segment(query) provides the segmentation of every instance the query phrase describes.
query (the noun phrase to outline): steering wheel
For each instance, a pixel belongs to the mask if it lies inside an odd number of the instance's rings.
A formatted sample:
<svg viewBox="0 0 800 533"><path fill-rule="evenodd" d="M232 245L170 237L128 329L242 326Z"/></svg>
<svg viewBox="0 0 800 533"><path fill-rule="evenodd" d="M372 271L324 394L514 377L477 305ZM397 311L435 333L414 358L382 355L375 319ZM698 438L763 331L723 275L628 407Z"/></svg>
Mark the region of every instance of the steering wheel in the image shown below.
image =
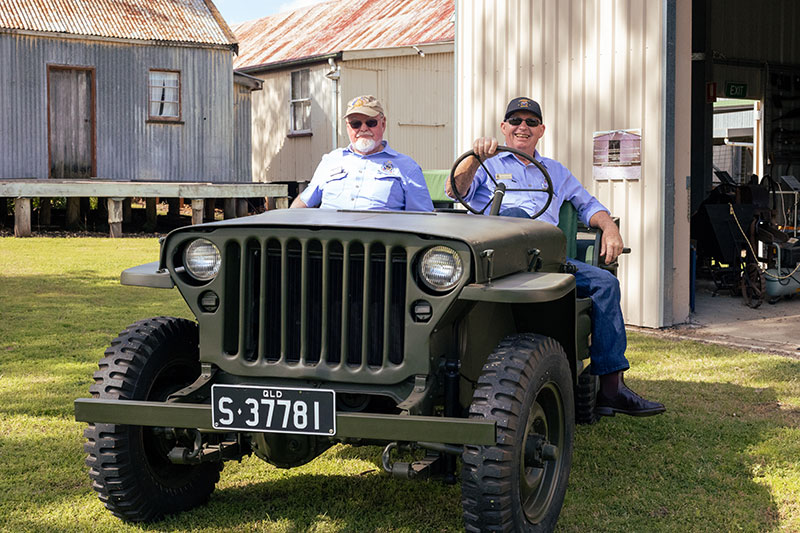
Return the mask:
<svg viewBox="0 0 800 533"><path fill-rule="evenodd" d="M472 150L470 150L461 155L454 163L451 169L450 176L450 184L454 195L459 202L469 211L475 214L483 214L489 206L496 202L501 202L503 193L506 192L546 192L548 195L547 200L544 206L530 217L533 219L537 218L547 210L553 199L554 195L554 191L552 181L545 167L531 155L516 149L505 146L498 146L496 152L510 152L526 159L535 165L541 172L545 179L547 185L546 188L505 188L504 184L498 184L491 172L489 172L484 163ZM455 180L455 173L459 164L468 157L474 157L477 159L489 178L495 186L495 193L490 201L479 210L474 208L466 202L456 187ZM499 203L496 208L499 210Z"/></svg>

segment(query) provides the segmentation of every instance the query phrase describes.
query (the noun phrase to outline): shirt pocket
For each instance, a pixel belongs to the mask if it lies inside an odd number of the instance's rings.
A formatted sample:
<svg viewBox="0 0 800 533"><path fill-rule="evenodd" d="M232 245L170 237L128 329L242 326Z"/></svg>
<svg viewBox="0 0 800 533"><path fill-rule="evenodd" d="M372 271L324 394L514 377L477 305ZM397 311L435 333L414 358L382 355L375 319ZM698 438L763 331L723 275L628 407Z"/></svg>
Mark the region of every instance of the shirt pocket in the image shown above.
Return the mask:
<svg viewBox="0 0 800 533"><path fill-rule="evenodd" d="M388 174L378 174L365 185L366 188L364 196L368 198L372 206L377 208L392 209L398 209L402 208L402 197L403 199L401 180L400 176Z"/></svg>
<svg viewBox="0 0 800 533"><path fill-rule="evenodd" d="M347 180L348 172L341 170L331 173L322 191L322 203L330 202L330 201L335 200L347 193Z"/></svg>

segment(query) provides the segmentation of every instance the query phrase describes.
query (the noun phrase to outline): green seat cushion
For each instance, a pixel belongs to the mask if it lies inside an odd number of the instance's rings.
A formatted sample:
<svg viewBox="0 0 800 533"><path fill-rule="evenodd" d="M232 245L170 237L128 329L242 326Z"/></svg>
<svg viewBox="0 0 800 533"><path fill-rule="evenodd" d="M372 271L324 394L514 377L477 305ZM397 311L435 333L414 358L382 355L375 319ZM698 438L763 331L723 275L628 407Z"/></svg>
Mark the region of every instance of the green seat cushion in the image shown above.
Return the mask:
<svg viewBox="0 0 800 533"><path fill-rule="evenodd" d="M445 184L450 174L450 170L423 170L423 174L431 197L432 202L447 202L451 203L454 201L445 194Z"/></svg>

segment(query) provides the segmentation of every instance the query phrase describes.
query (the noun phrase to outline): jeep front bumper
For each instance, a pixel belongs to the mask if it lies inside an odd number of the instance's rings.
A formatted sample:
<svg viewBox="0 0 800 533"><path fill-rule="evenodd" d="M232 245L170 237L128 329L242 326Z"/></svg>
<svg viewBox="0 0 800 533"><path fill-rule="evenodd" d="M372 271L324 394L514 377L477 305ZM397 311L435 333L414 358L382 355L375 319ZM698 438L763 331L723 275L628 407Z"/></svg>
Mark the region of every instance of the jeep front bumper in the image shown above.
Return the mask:
<svg viewBox="0 0 800 533"><path fill-rule="evenodd" d="M335 438L358 438L388 441L429 442L456 444L491 445L496 444L495 422L491 420L363 413L337 413ZM211 405L88 398L81 398L74 401L75 420L83 422L123 424L129 425L190 428L217 432L212 428Z"/></svg>

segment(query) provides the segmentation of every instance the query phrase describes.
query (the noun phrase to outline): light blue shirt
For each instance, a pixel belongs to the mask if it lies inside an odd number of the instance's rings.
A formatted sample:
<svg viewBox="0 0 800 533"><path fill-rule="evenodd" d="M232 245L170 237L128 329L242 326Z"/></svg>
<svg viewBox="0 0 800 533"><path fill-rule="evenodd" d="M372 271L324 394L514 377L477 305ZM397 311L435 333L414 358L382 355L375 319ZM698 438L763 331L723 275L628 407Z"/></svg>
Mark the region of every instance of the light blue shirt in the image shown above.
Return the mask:
<svg viewBox="0 0 800 533"><path fill-rule="evenodd" d="M373 154L363 155L354 152L351 147L337 149L325 155L318 166L309 185L300 195L300 199L309 207L357 210L386 210L433 211L433 206L421 168L413 159L390 148L387 141L383 141L383 149Z"/></svg>
<svg viewBox="0 0 800 533"><path fill-rule="evenodd" d="M576 209L580 220L588 226L592 216L599 211L610 212L597 199L588 192L568 169L558 161L543 157L536 151L533 156L547 169L553 184L554 197L546 211L537 218L558 226L560 208L563 202L570 201ZM486 160L484 164L498 182L503 181L507 188L527 188L546 189L547 185L542 172L532 163L523 163L511 152L502 152ZM547 192L524 192L510 191L505 194L501 209L519 207L531 216L544 206L547 200ZM476 173L471 188L463 198L473 207L479 210L490 201L495 189L494 183L488 178L483 168L479 167Z"/></svg>

